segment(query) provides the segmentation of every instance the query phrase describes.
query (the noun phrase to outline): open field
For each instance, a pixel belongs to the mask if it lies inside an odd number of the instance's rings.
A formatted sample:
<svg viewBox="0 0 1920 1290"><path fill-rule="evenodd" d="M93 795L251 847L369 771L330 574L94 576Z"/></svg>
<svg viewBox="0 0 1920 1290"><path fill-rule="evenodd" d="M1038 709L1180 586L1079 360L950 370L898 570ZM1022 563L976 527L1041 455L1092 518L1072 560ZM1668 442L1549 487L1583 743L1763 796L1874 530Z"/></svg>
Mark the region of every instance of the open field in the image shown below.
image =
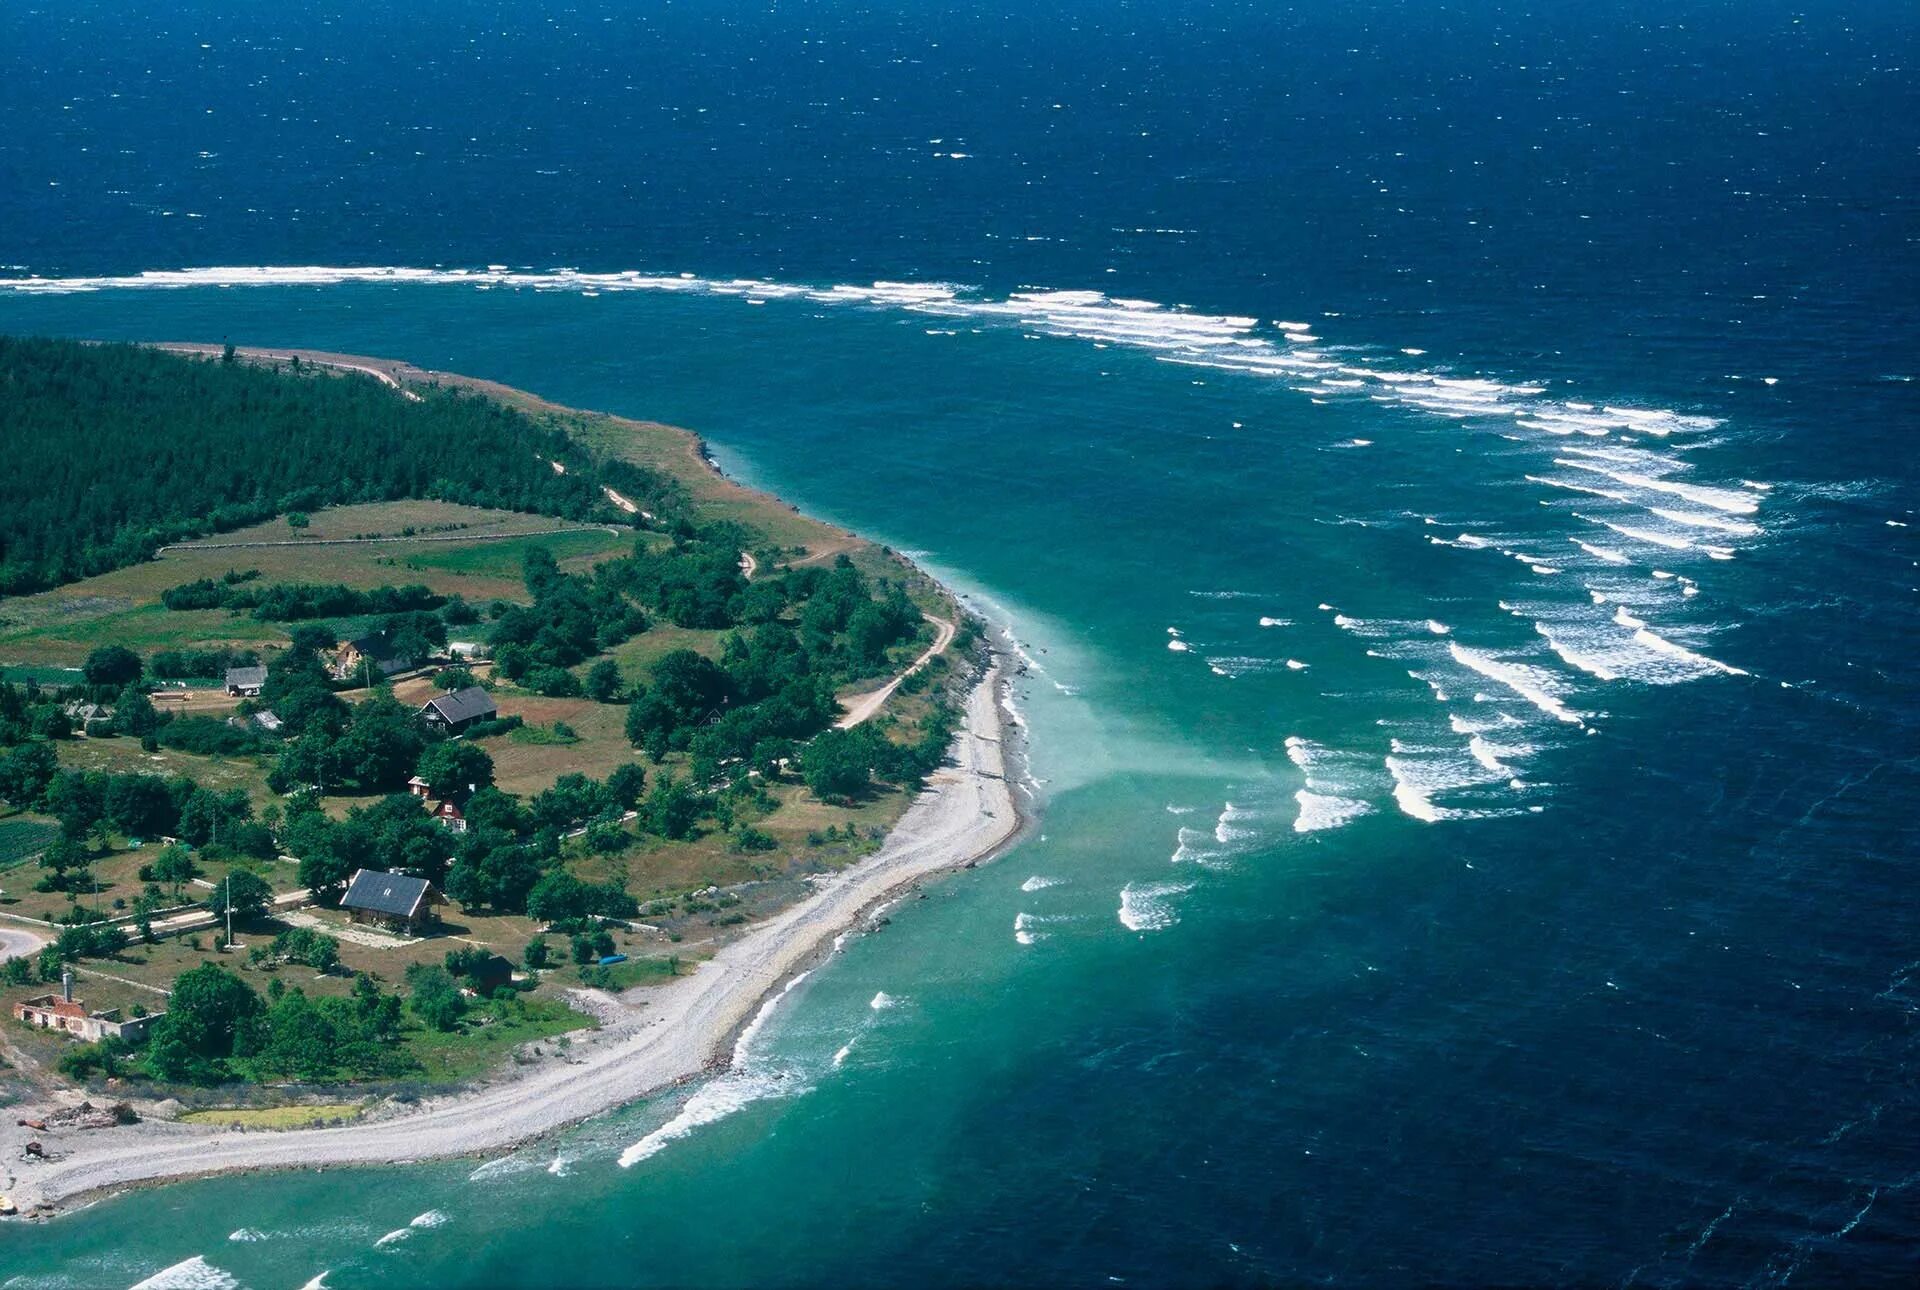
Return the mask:
<svg viewBox="0 0 1920 1290"><path fill-rule="evenodd" d="M263 582L339 583L360 589L421 582L442 595L459 595L475 603L527 599L520 573L526 551L535 544L547 547L567 570L576 572L630 548L631 537L538 516L428 501L403 501L342 507L313 514L308 529L290 529L280 520L167 550L156 559L31 596L12 598L0 607L0 663L64 667L78 664L99 644L120 644L145 654L162 649L278 645L287 639L286 627L223 610L168 611L159 602L165 590L202 578L218 578L231 570L259 570ZM320 538L399 537L411 531L415 538L358 545L313 544ZM257 541L306 545L232 546ZM515 537L561 527L572 532Z"/></svg>
<svg viewBox="0 0 1920 1290"><path fill-rule="evenodd" d="M264 1108L242 1107L210 1108L186 1112L179 1117L180 1122L228 1127L235 1126L251 1129L290 1129L307 1127L331 1121L356 1119L363 1109L361 1103L317 1103Z"/></svg>
<svg viewBox="0 0 1920 1290"><path fill-rule="evenodd" d="M38 869L22 869L8 886L6 913L55 922L70 909L69 893L91 908L105 909L114 916L127 912L146 886L137 876L141 867L152 864L161 848L151 841L137 849L118 849L92 860L87 868L92 880L82 889L73 893L33 891ZM194 854L201 880L217 884L232 869L244 868L258 874L277 892L295 889L297 882L293 864L276 861L216 861ZM181 888L177 901L171 888L163 886L168 905L193 903L206 899L210 889L189 884Z"/></svg>
<svg viewBox="0 0 1920 1290"><path fill-rule="evenodd" d="M55 745L62 767L117 773L143 773L168 777L183 775L193 778L204 787L225 791L237 787L245 790L257 813L280 799L266 785L267 767L253 757L219 757L163 748L151 753L143 751L138 740L129 737L59 740Z"/></svg>

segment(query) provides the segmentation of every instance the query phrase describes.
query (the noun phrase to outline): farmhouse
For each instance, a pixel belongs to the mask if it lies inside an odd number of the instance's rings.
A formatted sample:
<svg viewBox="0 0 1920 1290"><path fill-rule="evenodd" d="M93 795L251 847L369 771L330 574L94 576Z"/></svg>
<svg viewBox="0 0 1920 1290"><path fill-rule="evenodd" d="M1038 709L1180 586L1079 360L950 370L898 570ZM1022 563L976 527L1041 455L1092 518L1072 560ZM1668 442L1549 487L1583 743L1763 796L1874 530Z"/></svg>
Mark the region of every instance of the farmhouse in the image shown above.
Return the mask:
<svg viewBox="0 0 1920 1290"><path fill-rule="evenodd" d="M432 800L432 786L426 779L417 775L409 779L407 787L410 794L424 803L430 816L444 827L455 833L467 832L468 825L464 812L464 805L476 789L475 785L469 784L464 792L454 792L439 800Z"/></svg>
<svg viewBox="0 0 1920 1290"><path fill-rule="evenodd" d="M112 1037L136 1044L145 1038L149 1027L159 1014L135 1018L123 1017L118 1009L89 1011L82 1002L73 997L73 977L71 972L64 972L61 993L28 998L16 1003L13 1012L16 1019L43 1029L58 1030L89 1043Z"/></svg>
<svg viewBox="0 0 1920 1290"><path fill-rule="evenodd" d="M428 880L412 876L362 869L355 872L341 905L355 922L381 925L393 930L416 931L437 920L432 910L447 901Z"/></svg>
<svg viewBox="0 0 1920 1290"><path fill-rule="evenodd" d="M84 730L88 722L99 720L104 721L111 720L114 715L114 709L110 705L81 701L73 701L65 704L63 710L75 727Z"/></svg>
<svg viewBox="0 0 1920 1290"><path fill-rule="evenodd" d="M341 646L333 657L332 670L334 677L340 680L386 678L412 668L418 660L398 654L384 635L370 635L352 640Z"/></svg>
<svg viewBox="0 0 1920 1290"><path fill-rule="evenodd" d="M263 666L230 667L225 674L224 687L226 695L241 697L257 697L261 692L267 678L267 669Z"/></svg>
<svg viewBox="0 0 1920 1290"><path fill-rule="evenodd" d="M498 710L491 696L481 687L474 686L440 695L428 701L421 709L421 718L428 727L452 735L460 734L476 722L495 719Z"/></svg>

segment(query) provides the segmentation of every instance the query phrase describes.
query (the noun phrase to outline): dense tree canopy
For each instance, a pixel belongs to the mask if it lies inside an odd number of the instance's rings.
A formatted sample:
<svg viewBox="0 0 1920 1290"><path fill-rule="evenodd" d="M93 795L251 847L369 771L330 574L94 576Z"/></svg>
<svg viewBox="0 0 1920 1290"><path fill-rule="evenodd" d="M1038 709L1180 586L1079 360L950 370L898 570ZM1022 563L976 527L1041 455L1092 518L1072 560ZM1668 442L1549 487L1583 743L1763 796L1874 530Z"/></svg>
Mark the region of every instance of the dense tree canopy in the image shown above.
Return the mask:
<svg viewBox="0 0 1920 1290"><path fill-rule="evenodd" d="M594 460L559 428L497 401L449 390L411 400L365 376L318 373L295 377L249 364L199 361L143 347L0 337L0 383L8 413L0 422L0 451L10 467L0 478L0 595L31 591L144 560L166 542L239 527L283 513L351 502L428 498L605 522L631 522L601 491L609 486L657 516L683 512L679 486L664 475L617 460Z"/></svg>

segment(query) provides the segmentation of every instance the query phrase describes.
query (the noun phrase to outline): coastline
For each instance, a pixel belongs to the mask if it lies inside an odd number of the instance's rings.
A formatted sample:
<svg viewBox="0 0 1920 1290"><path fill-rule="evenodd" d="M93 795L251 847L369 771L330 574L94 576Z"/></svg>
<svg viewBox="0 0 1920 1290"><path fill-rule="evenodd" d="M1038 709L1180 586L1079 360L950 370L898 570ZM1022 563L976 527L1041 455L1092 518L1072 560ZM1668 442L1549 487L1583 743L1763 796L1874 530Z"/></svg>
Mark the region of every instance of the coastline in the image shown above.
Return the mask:
<svg viewBox="0 0 1920 1290"><path fill-rule="evenodd" d="M932 877L993 859L1022 833L1030 819L1012 788L1022 757L1019 731L1004 718L1003 698L1013 679L998 648L972 686L946 763L934 772L876 852L830 877L805 899L748 928L684 978L607 1000L614 1020L526 1067L502 1067L475 1088L399 1108L389 1101L370 1117L341 1127L251 1132L149 1119L121 1128L47 1136L13 1123L0 1130L0 1147L13 1161L30 1138L44 1137L57 1159L9 1167L8 1195L22 1215L46 1217L130 1188L221 1174L402 1163L476 1156L516 1147L731 1065L739 1037L796 977L831 956L841 938ZM427 377L570 413L520 390L359 356L242 350L248 357L293 353L374 375L406 391L393 376ZM725 476L701 452L698 437L682 430L694 454L726 490L753 493Z"/></svg>

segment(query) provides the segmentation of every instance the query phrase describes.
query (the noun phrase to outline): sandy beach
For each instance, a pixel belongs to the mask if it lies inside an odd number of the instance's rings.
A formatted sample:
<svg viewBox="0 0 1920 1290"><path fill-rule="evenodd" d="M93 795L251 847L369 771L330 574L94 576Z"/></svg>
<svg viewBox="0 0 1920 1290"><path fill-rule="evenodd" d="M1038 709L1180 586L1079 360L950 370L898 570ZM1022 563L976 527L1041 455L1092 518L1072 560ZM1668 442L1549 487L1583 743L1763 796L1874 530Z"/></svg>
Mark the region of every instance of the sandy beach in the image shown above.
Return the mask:
<svg viewBox="0 0 1920 1290"><path fill-rule="evenodd" d="M870 910L923 878L990 857L1016 835L1023 821L1008 783L999 694L1005 677L996 665L973 687L949 762L934 774L878 852L825 881L811 897L753 927L678 982L623 995L604 1028L529 1067L470 1093L436 1099L344 1127L276 1132L239 1132L151 1120L121 1129L41 1133L9 1123L0 1136L9 1174L8 1194L24 1214L133 1185L232 1171L394 1163L497 1152L718 1068L729 1059L734 1035L784 982L828 952L835 936L856 926ZM44 1164L18 1162L27 1140L40 1139L56 1159Z"/></svg>

